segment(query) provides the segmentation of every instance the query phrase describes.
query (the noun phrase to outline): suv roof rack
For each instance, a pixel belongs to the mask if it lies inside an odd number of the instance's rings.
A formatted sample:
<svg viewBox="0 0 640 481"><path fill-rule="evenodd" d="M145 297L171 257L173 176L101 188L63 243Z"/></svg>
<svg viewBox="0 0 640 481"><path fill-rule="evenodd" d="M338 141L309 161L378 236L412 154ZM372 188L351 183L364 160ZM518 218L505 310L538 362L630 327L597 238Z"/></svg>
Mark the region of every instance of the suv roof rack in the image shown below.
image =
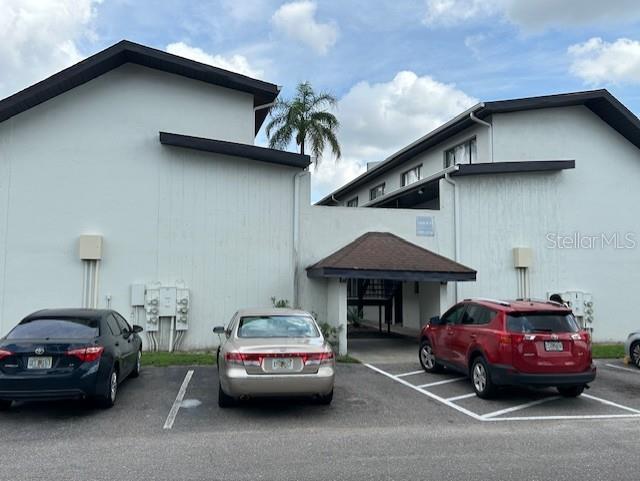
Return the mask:
<svg viewBox="0 0 640 481"><path fill-rule="evenodd" d="M464 301L481 301L494 303L499 305L508 307L512 305L509 302L501 300L491 299L492 298L475 297L477 298L472 298L464 299Z"/></svg>
<svg viewBox="0 0 640 481"><path fill-rule="evenodd" d="M519 298L515 301L531 302L547 304L549 304L560 307L567 307L565 304L561 303L548 299L525 298L524 298Z"/></svg>

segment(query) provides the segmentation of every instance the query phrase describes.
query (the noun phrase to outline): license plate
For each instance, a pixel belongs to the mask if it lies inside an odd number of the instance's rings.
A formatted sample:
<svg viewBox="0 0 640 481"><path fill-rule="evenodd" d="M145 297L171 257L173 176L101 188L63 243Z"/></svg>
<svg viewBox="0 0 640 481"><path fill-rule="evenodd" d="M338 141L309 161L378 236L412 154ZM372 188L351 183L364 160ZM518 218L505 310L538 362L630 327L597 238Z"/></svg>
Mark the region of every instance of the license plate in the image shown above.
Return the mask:
<svg viewBox="0 0 640 481"><path fill-rule="evenodd" d="M29 369L50 369L52 366L52 357L29 357L27 367Z"/></svg>
<svg viewBox="0 0 640 481"><path fill-rule="evenodd" d="M555 352L559 352L563 351L563 343L560 341L545 341L545 349L546 351Z"/></svg>
<svg viewBox="0 0 640 481"><path fill-rule="evenodd" d="M293 368L293 359L291 358L275 358L277 359L272 359L272 368L274 371L277 370L292 370Z"/></svg>

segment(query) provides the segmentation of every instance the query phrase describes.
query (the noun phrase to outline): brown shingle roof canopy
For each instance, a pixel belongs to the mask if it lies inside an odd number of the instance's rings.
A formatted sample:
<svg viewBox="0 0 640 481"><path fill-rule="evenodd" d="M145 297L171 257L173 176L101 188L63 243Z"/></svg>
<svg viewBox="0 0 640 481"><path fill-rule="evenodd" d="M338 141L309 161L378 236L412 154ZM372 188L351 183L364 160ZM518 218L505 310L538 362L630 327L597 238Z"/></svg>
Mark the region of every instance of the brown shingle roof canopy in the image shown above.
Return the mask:
<svg viewBox="0 0 640 481"><path fill-rule="evenodd" d="M396 280L400 281L435 281L439 282L458 281L475 281L477 272L452 260L409 242L391 233L377 232L370 232L361 236L349 244L315 264L307 268L307 275L312 278L327 277Z"/></svg>

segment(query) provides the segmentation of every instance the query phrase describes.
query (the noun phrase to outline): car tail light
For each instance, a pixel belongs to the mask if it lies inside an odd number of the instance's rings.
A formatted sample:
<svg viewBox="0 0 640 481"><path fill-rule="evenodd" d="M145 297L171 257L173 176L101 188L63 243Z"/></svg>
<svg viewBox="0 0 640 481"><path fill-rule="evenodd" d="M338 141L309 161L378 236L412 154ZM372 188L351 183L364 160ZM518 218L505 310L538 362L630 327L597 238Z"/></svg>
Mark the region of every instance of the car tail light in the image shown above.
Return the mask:
<svg viewBox="0 0 640 481"><path fill-rule="evenodd" d="M76 357L83 362L94 362L100 358L104 350L104 346L92 346L88 347L73 349L67 351L67 355Z"/></svg>
<svg viewBox="0 0 640 481"><path fill-rule="evenodd" d="M333 350L317 353L312 353L302 354L301 356L305 365L313 365L330 364L334 357Z"/></svg>
<svg viewBox="0 0 640 481"><path fill-rule="evenodd" d="M6 357L12 356L14 354L11 352L6 350L0 349L0 360L1 360Z"/></svg>
<svg viewBox="0 0 640 481"><path fill-rule="evenodd" d="M262 365L262 361L266 358L300 358L304 365L317 365L331 363L334 357L333 351L313 353L289 352L281 353L253 353L227 352L225 355L225 361L230 364L234 364L258 367Z"/></svg>

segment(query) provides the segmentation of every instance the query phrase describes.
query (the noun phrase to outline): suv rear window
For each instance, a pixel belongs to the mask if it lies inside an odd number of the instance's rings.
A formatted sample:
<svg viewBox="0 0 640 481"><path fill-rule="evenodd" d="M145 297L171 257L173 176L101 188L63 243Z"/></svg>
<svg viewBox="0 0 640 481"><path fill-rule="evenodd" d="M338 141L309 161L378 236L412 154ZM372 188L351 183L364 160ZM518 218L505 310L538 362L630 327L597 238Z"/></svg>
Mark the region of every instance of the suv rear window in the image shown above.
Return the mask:
<svg viewBox="0 0 640 481"><path fill-rule="evenodd" d="M569 313L565 314L551 313L514 313L507 316L507 329L512 332L525 333L541 332L544 333L573 333L579 331L579 326L573 314Z"/></svg>
<svg viewBox="0 0 640 481"><path fill-rule="evenodd" d="M77 319L33 319L22 323L17 326L7 335L7 339L81 339L97 337L100 334L97 320Z"/></svg>
<svg viewBox="0 0 640 481"><path fill-rule="evenodd" d="M240 319L237 333L238 337L245 338L306 338L319 337L319 333L312 319L304 316L247 316Z"/></svg>

